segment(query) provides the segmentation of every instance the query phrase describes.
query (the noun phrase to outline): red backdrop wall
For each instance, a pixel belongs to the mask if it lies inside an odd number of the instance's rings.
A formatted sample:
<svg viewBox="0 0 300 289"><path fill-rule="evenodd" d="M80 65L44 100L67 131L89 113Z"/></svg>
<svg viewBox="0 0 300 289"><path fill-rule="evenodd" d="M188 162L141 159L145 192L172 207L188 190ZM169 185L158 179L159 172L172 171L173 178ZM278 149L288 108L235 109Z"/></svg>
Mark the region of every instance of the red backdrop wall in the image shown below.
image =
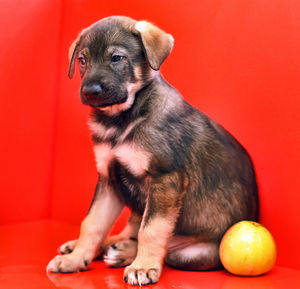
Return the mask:
<svg viewBox="0 0 300 289"><path fill-rule="evenodd" d="M60 29L61 11L59 1L41 1L27 0L13 1L0 1L0 43L1 47L0 62L0 79L1 83L0 110L0 188L1 195L0 208L0 223L30 220L43 217L48 217L50 213L50 194L52 179L53 156L55 111L55 96L57 92L58 76L58 57L60 53L58 44Z"/></svg>
<svg viewBox="0 0 300 289"><path fill-rule="evenodd" d="M298 248L300 240L300 219L298 215L300 178L299 171L300 51L300 2L296 0L283 1L251 0L208 0L162 1L156 0L144 2L134 0L109 2L87 0L83 1L37 1L23 0L21 9L16 9L17 1L4 1L0 19L6 29L1 32L1 45L5 52L0 55L2 91L0 107L1 129L1 188L0 219L1 223L45 217L77 223L84 217L92 197L97 176L94 166L91 141L86 123L89 109L81 105L78 94L80 82L78 75L71 81L67 78L68 63L67 56L68 47L82 28L103 17L110 15L126 15L138 19L150 20L173 35L175 39L175 47L162 69L165 78L180 90L187 100L219 122L241 141L252 156L258 176L261 202L261 222L269 228L275 237L279 251L278 264L300 269L300 254Z"/></svg>

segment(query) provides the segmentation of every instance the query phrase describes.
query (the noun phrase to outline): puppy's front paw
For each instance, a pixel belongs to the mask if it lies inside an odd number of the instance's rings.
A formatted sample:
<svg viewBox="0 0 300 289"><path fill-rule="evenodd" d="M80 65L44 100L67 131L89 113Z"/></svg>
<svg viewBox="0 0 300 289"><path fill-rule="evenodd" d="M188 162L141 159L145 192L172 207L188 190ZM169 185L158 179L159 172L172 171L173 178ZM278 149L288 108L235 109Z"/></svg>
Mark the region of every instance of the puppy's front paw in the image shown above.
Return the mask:
<svg viewBox="0 0 300 289"><path fill-rule="evenodd" d="M132 263L132 262L135 258L137 253L137 241L131 240L124 240L126 241L121 241L111 245L106 249L105 253L103 258L105 263L110 267L123 267Z"/></svg>
<svg viewBox="0 0 300 289"><path fill-rule="evenodd" d="M139 285L139 286L157 283L161 274L161 265L145 268L147 267L139 267L132 264L132 265L129 266L125 268L124 277L124 281L132 285Z"/></svg>
<svg viewBox="0 0 300 289"><path fill-rule="evenodd" d="M47 267L47 272L64 273L69 273L83 271L87 270L88 264L89 266L90 261L86 260L83 256L71 254L67 254L69 255L59 255L50 261Z"/></svg>

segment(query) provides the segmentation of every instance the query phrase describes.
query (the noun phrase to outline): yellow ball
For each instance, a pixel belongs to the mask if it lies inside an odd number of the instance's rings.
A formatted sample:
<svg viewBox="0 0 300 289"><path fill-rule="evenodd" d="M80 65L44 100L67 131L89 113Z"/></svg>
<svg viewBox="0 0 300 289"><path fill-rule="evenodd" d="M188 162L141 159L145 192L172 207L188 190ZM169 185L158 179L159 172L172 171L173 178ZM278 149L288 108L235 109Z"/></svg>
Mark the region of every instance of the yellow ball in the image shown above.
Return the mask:
<svg viewBox="0 0 300 289"><path fill-rule="evenodd" d="M274 239L269 231L265 227L258 223L250 221L241 221L231 227L224 235L220 244L219 253L221 261L226 270L236 275L245 276L257 276L265 273L271 270L275 263L277 254L276 245Z"/></svg>

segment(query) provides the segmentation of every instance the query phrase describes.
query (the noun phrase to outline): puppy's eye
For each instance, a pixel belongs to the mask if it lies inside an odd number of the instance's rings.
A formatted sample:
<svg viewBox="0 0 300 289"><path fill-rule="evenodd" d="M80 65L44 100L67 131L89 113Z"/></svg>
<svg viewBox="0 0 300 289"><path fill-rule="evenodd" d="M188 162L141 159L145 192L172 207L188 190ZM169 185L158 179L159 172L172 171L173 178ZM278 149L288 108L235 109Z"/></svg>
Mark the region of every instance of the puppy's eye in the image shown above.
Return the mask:
<svg viewBox="0 0 300 289"><path fill-rule="evenodd" d="M86 64L86 59L83 57L78 57L78 61L80 65L80 66L84 67Z"/></svg>
<svg viewBox="0 0 300 289"><path fill-rule="evenodd" d="M113 55L111 59L112 62L118 62L123 60L127 57L124 56L118 55Z"/></svg>

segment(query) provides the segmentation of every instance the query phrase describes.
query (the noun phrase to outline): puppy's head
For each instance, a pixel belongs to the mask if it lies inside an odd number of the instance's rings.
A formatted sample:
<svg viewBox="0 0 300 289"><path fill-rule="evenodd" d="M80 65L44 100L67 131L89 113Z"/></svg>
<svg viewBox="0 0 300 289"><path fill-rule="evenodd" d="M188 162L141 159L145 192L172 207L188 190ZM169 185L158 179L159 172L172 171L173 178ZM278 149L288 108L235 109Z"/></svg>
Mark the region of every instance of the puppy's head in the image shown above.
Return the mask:
<svg viewBox="0 0 300 289"><path fill-rule="evenodd" d="M114 113L126 110L130 108L134 102L136 92L149 82L155 76L155 71L159 70L160 66L172 49L173 44L173 40L172 36L164 32L155 26L145 21L136 21L128 17L114 16L100 20L81 32L70 48L69 55L70 59L69 76L71 79L75 70L75 61L78 60L80 72L82 78L81 91L81 99L83 103L91 106L103 111Z"/></svg>

